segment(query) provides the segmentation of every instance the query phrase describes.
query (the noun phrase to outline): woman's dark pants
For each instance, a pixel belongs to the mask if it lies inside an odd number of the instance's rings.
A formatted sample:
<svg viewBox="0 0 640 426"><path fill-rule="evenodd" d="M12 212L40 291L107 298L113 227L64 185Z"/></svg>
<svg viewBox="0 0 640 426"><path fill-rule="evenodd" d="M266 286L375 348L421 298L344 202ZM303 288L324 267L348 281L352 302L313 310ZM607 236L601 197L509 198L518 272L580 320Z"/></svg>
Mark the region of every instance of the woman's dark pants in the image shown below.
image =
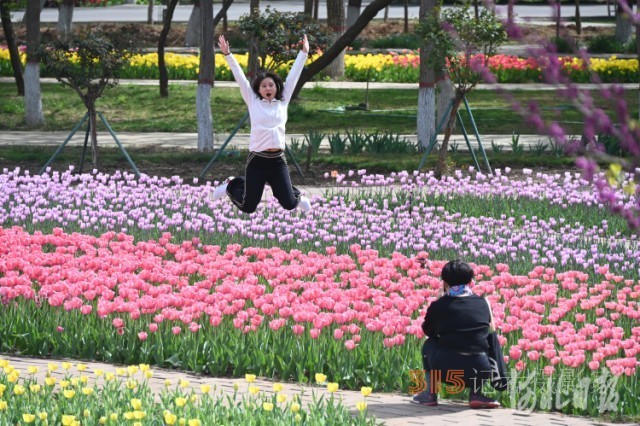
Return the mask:
<svg viewBox="0 0 640 426"><path fill-rule="evenodd" d="M284 151L277 152L250 152L246 162L245 177L236 177L228 183L227 192L233 203L242 211L248 213L253 213L261 200L265 184L269 184L274 195L282 207L290 211L297 207L301 194L299 190L292 186Z"/></svg>

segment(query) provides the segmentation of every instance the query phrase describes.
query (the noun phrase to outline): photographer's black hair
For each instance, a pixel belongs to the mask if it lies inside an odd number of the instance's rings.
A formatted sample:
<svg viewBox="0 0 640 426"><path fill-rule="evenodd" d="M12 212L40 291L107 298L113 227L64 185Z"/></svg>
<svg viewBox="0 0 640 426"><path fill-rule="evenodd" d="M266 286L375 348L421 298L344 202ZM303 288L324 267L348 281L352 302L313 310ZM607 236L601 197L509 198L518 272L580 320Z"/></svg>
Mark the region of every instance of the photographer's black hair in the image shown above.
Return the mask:
<svg viewBox="0 0 640 426"><path fill-rule="evenodd" d="M469 264L458 259L449 262L444 266L441 272L441 279L450 286L465 285L470 283L474 276L473 270Z"/></svg>

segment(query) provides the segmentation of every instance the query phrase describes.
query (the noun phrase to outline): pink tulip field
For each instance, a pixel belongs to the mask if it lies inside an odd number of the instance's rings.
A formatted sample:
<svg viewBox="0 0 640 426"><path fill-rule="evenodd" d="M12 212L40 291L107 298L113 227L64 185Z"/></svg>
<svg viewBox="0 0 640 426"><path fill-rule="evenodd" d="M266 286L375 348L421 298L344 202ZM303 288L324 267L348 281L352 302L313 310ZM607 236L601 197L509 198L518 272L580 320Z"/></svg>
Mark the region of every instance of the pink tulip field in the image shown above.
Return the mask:
<svg viewBox="0 0 640 426"><path fill-rule="evenodd" d="M624 221L602 206L607 202L622 206L635 200L623 192L611 194L612 200L602 200L579 174L499 170L494 177L466 169L439 181L429 173L398 173L390 176L370 175L364 170L328 176L326 194L314 197L312 212L283 211L271 197L252 216L239 212L226 200L212 201L213 182L186 182L179 178L135 177L127 173L105 174L44 173L41 177L17 170L0 173L0 297L4 307L0 322L0 350L30 355L102 360L128 364L146 363L216 375L244 376L247 372L265 377L306 382L320 372L344 388L407 392L412 386L412 370L421 369L422 321L427 305L441 294L440 270L449 259L460 257L472 263L476 273L473 290L491 301L510 375L510 391L492 394L506 406L563 411L569 413L638 418L640 412L638 370L640 355L640 249L637 235L628 232Z"/></svg>

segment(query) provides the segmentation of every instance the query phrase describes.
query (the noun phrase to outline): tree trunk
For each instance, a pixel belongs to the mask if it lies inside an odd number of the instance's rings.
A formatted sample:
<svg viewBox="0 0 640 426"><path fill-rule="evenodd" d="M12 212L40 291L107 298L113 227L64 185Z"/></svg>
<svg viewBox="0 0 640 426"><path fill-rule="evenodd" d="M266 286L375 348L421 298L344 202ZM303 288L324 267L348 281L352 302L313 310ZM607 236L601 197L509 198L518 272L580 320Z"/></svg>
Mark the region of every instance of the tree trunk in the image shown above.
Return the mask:
<svg viewBox="0 0 640 426"><path fill-rule="evenodd" d="M440 179L446 173L447 169L446 161L448 153L448 143L453 130L454 125L456 121L457 113L463 97L463 93L456 92L454 104L449 116L446 127L443 141L439 153L438 160L434 174L437 179Z"/></svg>
<svg viewBox="0 0 640 426"><path fill-rule="evenodd" d="M513 21L514 15L514 4L515 0L508 0L507 11L507 15L508 21L511 23Z"/></svg>
<svg viewBox="0 0 640 426"><path fill-rule="evenodd" d="M25 119L27 126L32 127L38 126L44 124L44 119L40 86L39 63L37 55L40 39L40 0L28 0L26 13L27 45L27 62L24 75L25 85Z"/></svg>
<svg viewBox="0 0 640 426"><path fill-rule="evenodd" d="M72 28L74 7L74 0L64 0L59 4L58 15L58 20L56 28L58 35L63 38L67 38L72 32Z"/></svg>
<svg viewBox="0 0 640 426"><path fill-rule="evenodd" d="M346 30L338 40L337 40L317 59L304 68L300 78L292 96L296 97L304 85L308 81L321 71L351 43L377 14L381 10L393 1L391 0L372 0L363 11L354 24Z"/></svg>
<svg viewBox="0 0 640 426"><path fill-rule="evenodd" d="M640 63L640 25L636 25L635 31L636 33L636 53L639 65ZM637 14L640 10L640 0L636 0L636 8ZM638 95L638 103L640 107L640 88L639 86ZM640 120L640 109L639 107L638 116L638 120Z"/></svg>
<svg viewBox="0 0 640 426"><path fill-rule="evenodd" d="M0 18L8 47L12 68L19 96L24 96L25 94L24 84L22 63L20 59L19 52L11 19L10 11L7 5L7 0L0 0Z"/></svg>
<svg viewBox="0 0 640 426"><path fill-rule="evenodd" d="M93 104L88 105L89 121L90 132L91 142L92 166L94 170L99 170L99 156L97 134L97 115L95 105L95 103L91 103Z"/></svg>
<svg viewBox="0 0 640 426"><path fill-rule="evenodd" d="M560 0L556 0L556 5L555 3L556 9L556 34L555 36L557 41L560 37L561 17L561 4Z"/></svg>
<svg viewBox="0 0 640 426"><path fill-rule="evenodd" d="M579 0L575 0L575 17L576 33L577 35L581 35L581 23L580 6L580 2Z"/></svg>
<svg viewBox="0 0 640 426"><path fill-rule="evenodd" d="M343 0L327 0L327 23L333 34L333 41L337 40L345 31L345 12ZM342 78L344 75L344 48L326 68L326 75L331 78Z"/></svg>
<svg viewBox="0 0 640 426"><path fill-rule="evenodd" d="M154 0L148 0L147 17L147 24L149 25L153 25L154 23L153 13L154 11Z"/></svg>
<svg viewBox="0 0 640 426"><path fill-rule="evenodd" d="M408 0L404 0L404 26L403 31L406 35L409 31L409 17Z"/></svg>
<svg viewBox="0 0 640 426"><path fill-rule="evenodd" d="M257 74L259 66L259 54L257 41L252 37L251 37L248 44L249 49L248 50L249 55L248 60L247 77L251 82ZM255 19L259 15L260 11L259 10L260 0L250 0L250 17Z"/></svg>
<svg viewBox="0 0 640 426"><path fill-rule="evenodd" d="M622 8L618 4L616 7L616 20L615 33L614 37L617 42L625 44L631 40L632 30L632 26L631 21L628 16L624 13ZM626 1L624 0L618 0L621 1ZM628 0L626 3L628 4Z"/></svg>
<svg viewBox="0 0 640 426"><path fill-rule="evenodd" d="M165 12L164 17L163 28L159 36L158 49L158 60L159 74L160 96L162 97L168 97L168 71L166 65L164 51L168 35L170 30L174 12L179 0L170 0Z"/></svg>
<svg viewBox="0 0 640 426"><path fill-rule="evenodd" d="M201 36L201 21L202 19L201 4L200 0L195 0L194 4L188 23L187 30L185 36L185 46L192 47L198 47L200 42Z"/></svg>
<svg viewBox="0 0 640 426"><path fill-rule="evenodd" d="M474 15L476 19L479 19L479 9L478 0L473 0Z"/></svg>
<svg viewBox="0 0 640 426"><path fill-rule="evenodd" d="M304 7L303 11L304 15L309 16L307 17L312 17L313 13L313 9L314 1L312 0L304 0Z"/></svg>
<svg viewBox="0 0 640 426"><path fill-rule="evenodd" d="M436 123L440 123L444 115L446 114L449 107L454 100L456 90L452 81L440 70L440 72L436 71L436 102L437 108L436 119ZM456 123L455 121L453 127L455 130Z"/></svg>
<svg viewBox="0 0 640 426"><path fill-rule="evenodd" d="M435 134L436 128L435 76L433 68L429 66L427 59L432 51L432 46L427 45L423 42L420 49L420 69L417 120L417 136L421 147L426 148ZM420 0L419 20L422 21L432 14L437 13L434 0Z"/></svg>
<svg viewBox="0 0 640 426"><path fill-rule="evenodd" d="M347 17L347 27L352 26L355 22L360 14L362 0L348 0Z"/></svg>
<svg viewBox="0 0 640 426"><path fill-rule="evenodd" d="M211 109L211 88L213 84L214 76L214 68L215 64L213 32L213 7L212 0L201 0L202 17L201 22L201 43L198 83L196 93L196 105L198 129L198 152L209 152L213 151L214 140L213 135L213 125Z"/></svg>
<svg viewBox="0 0 640 426"><path fill-rule="evenodd" d="M321 0L314 0L313 15L313 19L317 21L319 18L319 1Z"/></svg>
<svg viewBox="0 0 640 426"><path fill-rule="evenodd" d="M386 7L384 13L383 21L385 24L388 23L389 15L389 9L390 8Z"/></svg>

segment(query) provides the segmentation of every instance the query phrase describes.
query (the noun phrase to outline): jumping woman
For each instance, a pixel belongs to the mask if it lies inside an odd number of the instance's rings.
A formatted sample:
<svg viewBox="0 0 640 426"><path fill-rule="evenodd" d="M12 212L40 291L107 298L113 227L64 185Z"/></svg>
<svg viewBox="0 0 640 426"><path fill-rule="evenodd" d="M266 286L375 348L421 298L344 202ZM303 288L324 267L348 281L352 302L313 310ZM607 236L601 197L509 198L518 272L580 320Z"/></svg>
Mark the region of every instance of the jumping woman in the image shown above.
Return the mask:
<svg viewBox="0 0 640 426"><path fill-rule="evenodd" d="M274 195L282 207L291 211L298 206L307 213L311 208L310 199L301 195L300 191L292 185L285 156L285 127L288 117L287 109L293 92L308 56L309 46L307 35L303 36L301 49L284 83L276 73L260 72L251 85L231 52L228 42L222 34L219 38L219 46L240 88L241 94L249 110L251 127L248 158L245 167L245 177L230 177L215 189L213 195L214 200L222 199L226 193L233 203L243 212L253 213L261 200L266 182L270 185Z"/></svg>

